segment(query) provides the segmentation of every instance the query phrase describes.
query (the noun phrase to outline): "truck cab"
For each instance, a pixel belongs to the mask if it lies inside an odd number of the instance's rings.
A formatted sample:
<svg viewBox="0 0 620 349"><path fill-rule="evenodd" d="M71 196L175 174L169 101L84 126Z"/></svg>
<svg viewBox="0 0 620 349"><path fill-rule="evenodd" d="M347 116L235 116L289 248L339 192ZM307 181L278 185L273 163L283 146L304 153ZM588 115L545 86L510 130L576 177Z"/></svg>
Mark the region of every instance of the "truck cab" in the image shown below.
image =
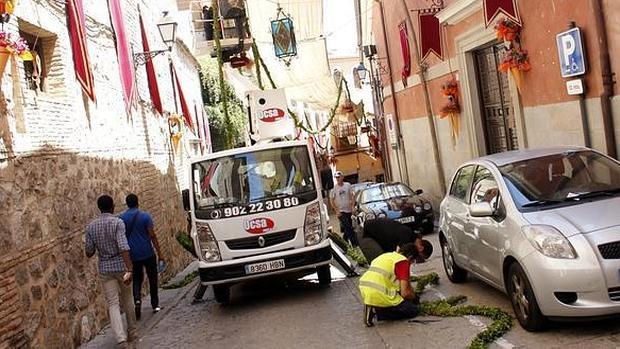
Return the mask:
<svg viewBox="0 0 620 349"><path fill-rule="evenodd" d="M199 261L199 274L202 285L213 285L216 301L228 304L230 297L230 288L233 284L252 279L281 274L308 274L317 272L320 284L325 285L331 283L330 264L332 254L327 236L328 213L323 201L320 178L310 145L303 141L284 141L218 152L192 161L190 168L191 187L189 197L192 230L191 234Z"/></svg>

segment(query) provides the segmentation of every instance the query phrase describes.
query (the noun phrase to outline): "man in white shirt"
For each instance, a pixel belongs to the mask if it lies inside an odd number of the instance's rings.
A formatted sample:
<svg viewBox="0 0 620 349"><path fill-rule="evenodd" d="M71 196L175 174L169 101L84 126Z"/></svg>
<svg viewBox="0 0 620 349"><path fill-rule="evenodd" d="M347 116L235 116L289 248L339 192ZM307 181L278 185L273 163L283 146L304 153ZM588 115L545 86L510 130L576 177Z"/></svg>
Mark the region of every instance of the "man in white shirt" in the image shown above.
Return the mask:
<svg viewBox="0 0 620 349"><path fill-rule="evenodd" d="M353 229L351 217L354 204L353 190L350 183L344 181L342 172L336 171L335 176L337 183L331 191L330 194L330 203L333 209L337 213L340 223L340 229L345 240L350 242L354 246L359 246L356 235Z"/></svg>

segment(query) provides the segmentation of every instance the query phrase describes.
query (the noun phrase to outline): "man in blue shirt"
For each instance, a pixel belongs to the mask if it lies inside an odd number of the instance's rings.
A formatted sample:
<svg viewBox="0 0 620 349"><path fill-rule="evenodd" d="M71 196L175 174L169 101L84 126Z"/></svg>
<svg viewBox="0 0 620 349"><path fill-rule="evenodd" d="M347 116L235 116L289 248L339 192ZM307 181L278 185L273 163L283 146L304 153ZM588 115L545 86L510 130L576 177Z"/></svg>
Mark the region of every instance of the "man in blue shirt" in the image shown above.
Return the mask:
<svg viewBox="0 0 620 349"><path fill-rule="evenodd" d="M128 209L120 215L126 227L127 240L130 248L130 255L133 265L133 292L135 307L136 318L140 320L141 314L141 292L145 268L148 277L152 308L155 313L160 311L158 295L158 273L157 260L153 246L155 249L160 261L164 261L157 238L154 232L154 225L151 216L146 212L139 210L138 197L134 194L129 194L126 198L126 202Z"/></svg>

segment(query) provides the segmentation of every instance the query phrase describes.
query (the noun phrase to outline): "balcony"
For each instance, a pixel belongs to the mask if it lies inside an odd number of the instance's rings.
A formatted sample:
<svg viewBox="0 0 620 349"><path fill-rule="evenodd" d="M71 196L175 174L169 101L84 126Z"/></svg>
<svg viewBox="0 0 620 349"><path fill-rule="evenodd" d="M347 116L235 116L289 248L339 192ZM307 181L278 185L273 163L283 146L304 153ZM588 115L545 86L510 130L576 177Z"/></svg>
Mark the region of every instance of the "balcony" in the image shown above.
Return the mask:
<svg viewBox="0 0 620 349"><path fill-rule="evenodd" d="M249 33L245 8L242 1L232 0L218 0L220 24L222 36L220 40L223 54L224 62L228 62L231 57L249 49L251 45L252 41ZM198 57L202 57L206 56L215 57L216 55L213 26L215 14L211 11L211 7L212 1L182 0L176 0L180 11L186 11L189 15L191 23L191 29L193 36L193 46L194 54Z"/></svg>

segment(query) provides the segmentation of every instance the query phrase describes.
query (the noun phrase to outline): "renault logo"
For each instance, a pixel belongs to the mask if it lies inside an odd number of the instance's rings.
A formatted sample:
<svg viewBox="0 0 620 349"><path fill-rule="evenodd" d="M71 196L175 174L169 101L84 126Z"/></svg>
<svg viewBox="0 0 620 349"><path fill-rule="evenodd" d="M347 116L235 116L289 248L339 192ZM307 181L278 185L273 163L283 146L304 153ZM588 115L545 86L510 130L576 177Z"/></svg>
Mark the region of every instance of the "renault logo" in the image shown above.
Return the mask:
<svg viewBox="0 0 620 349"><path fill-rule="evenodd" d="M260 247L264 247L265 245L265 241L264 237L260 236L258 239L258 244Z"/></svg>

